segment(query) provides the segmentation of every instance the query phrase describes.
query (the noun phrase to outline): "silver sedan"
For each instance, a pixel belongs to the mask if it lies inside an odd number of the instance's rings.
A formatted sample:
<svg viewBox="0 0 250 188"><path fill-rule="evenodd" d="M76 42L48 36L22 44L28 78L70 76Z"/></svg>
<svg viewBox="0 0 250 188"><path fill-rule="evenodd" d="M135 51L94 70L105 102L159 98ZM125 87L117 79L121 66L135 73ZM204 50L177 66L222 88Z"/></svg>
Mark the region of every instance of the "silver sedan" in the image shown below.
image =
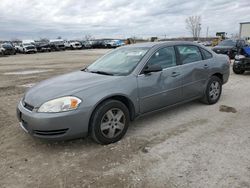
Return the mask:
<svg viewBox="0 0 250 188"><path fill-rule="evenodd" d="M228 81L229 75L229 60L227 56L223 55L219 55L201 45L189 42L164 42L160 43L147 43L131 45L118 48L105 55L84 69L46 80L38 84L26 92L24 96L19 103L17 109L17 114L21 127L27 132L33 136L45 139L63 140L84 137L89 135L97 142L103 144L107 144L115 142L121 139L125 134L130 122L137 117L147 113L193 100L199 99L207 104L214 104L219 100L222 90L222 85Z"/></svg>

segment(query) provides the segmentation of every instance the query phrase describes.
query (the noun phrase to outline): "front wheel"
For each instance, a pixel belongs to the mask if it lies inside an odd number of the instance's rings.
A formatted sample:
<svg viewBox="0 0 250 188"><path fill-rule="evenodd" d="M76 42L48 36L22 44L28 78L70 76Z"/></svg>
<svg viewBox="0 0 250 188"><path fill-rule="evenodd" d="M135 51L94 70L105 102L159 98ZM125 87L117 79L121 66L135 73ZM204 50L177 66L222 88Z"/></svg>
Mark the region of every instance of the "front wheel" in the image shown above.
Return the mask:
<svg viewBox="0 0 250 188"><path fill-rule="evenodd" d="M244 74L245 71L240 69L241 68L238 68L234 63L233 68L233 72L236 74Z"/></svg>
<svg viewBox="0 0 250 188"><path fill-rule="evenodd" d="M98 143L103 144L108 144L116 142L120 140L125 134L128 128L130 119L129 118L129 112L127 107L122 102L115 100L107 100L97 107L97 109L95 110L91 119L90 130L92 138Z"/></svg>
<svg viewBox="0 0 250 188"><path fill-rule="evenodd" d="M213 104L217 103L220 98L222 90L222 81L219 77L215 76L212 76L209 80L207 85L204 97L202 99L203 102L207 104Z"/></svg>

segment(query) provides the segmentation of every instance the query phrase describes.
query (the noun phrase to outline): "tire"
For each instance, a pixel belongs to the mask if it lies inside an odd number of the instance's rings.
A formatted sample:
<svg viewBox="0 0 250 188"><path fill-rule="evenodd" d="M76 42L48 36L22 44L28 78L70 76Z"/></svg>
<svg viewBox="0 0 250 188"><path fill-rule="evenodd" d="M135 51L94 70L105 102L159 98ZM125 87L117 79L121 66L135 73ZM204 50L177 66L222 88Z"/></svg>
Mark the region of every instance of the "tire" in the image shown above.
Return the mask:
<svg viewBox="0 0 250 188"><path fill-rule="evenodd" d="M222 80L220 78L216 76L212 76L209 80L207 84L205 94L203 98L201 100L203 103L211 105L217 103L220 98L222 91Z"/></svg>
<svg viewBox="0 0 250 188"><path fill-rule="evenodd" d="M90 125L90 131L92 139L96 142L100 144L107 144L114 143L120 140L126 133L129 125L129 121L130 121L128 108L121 102L116 100L107 100L100 104L94 112L91 118Z"/></svg>
<svg viewBox="0 0 250 188"><path fill-rule="evenodd" d="M238 68L234 65L233 66L233 72L236 74L244 74L245 70L242 70Z"/></svg>

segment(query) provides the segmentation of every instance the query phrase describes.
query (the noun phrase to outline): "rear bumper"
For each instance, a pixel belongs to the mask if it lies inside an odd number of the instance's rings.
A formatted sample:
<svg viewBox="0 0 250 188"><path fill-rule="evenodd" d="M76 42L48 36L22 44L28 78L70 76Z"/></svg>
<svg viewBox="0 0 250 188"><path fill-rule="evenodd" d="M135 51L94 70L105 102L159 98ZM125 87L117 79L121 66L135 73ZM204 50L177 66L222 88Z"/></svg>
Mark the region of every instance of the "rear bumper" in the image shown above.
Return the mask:
<svg viewBox="0 0 250 188"><path fill-rule="evenodd" d="M66 140L83 137L87 136L88 132L88 128L89 120L88 113L83 110L78 110L66 112L58 113L39 113L27 110L20 102L17 108L17 117L19 121L22 128L26 132L35 137L50 140Z"/></svg>
<svg viewBox="0 0 250 188"><path fill-rule="evenodd" d="M226 65L221 69L225 70L222 72L222 80L223 78L222 82L224 82L221 84L226 84L228 82L230 74L231 66L229 63L228 64L224 64Z"/></svg>
<svg viewBox="0 0 250 188"><path fill-rule="evenodd" d="M230 71L228 71L228 72L223 74L223 84L227 83L229 79Z"/></svg>

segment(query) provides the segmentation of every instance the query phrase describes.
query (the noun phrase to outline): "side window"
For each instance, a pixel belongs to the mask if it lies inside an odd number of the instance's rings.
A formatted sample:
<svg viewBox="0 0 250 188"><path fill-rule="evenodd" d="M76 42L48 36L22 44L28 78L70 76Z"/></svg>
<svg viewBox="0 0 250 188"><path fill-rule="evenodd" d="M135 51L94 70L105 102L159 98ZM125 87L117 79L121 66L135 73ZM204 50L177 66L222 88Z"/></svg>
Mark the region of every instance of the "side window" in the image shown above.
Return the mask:
<svg viewBox="0 0 250 188"><path fill-rule="evenodd" d="M211 53L206 50L202 48L200 48L202 52L204 59L209 59L213 57Z"/></svg>
<svg viewBox="0 0 250 188"><path fill-rule="evenodd" d="M148 62L147 66L148 65L153 65L157 64L161 66L163 69L166 68L176 66L176 57L174 47L166 47L164 48L163 48L154 53L153 55Z"/></svg>
<svg viewBox="0 0 250 188"><path fill-rule="evenodd" d="M178 51L180 56L180 61L181 59L182 64L186 64L198 61L201 61L202 60L202 56L198 47L190 45L185 45L187 46L182 45L184 46L177 46Z"/></svg>

